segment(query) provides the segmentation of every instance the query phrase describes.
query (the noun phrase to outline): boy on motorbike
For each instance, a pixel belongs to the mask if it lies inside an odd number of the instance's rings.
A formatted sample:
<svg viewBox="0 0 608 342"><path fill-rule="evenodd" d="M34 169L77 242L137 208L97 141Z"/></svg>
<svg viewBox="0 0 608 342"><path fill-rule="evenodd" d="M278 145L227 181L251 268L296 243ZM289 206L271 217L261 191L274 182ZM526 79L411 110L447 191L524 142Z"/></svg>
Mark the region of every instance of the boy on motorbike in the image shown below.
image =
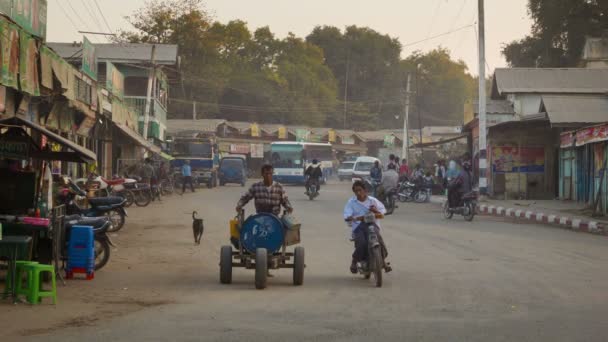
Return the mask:
<svg viewBox="0 0 608 342"><path fill-rule="evenodd" d="M370 170L370 177L372 188L372 192L376 197L377 188L381 182L383 177L382 172L382 166L381 168L380 163L377 159L374 163L374 165Z"/></svg>
<svg viewBox="0 0 608 342"><path fill-rule="evenodd" d="M357 263L367 260L368 254L368 223L362 222L361 218L371 212L375 214L377 219L383 218L386 210L383 204L375 198L368 195L365 185L363 181L358 180L353 183L352 189L355 195L348 200L344 209L343 218L350 224L351 232L351 237L355 244L355 250L352 255L352 259L350 267L350 271L354 274L358 272ZM388 253L385 245L380 233L380 227L378 223L372 223L375 227L378 238L381 245L383 258L386 259ZM384 266L386 273L391 271L390 263L385 261Z"/></svg>
<svg viewBox="0 0 608 342"><path fill-rule="evenodd" d="M398 186L399 182L399 176L396 169L396 164L388 164L388 170L384 174L382 178L381 185L377 192L377 197L380 201L385 202L385 197L390 191Z"/></svg>
<svg viewBox="0 0 608 342"><path fill-rule="evenodd" d="M311 184L315 184L317 187L317 191L320 192L320 180L323 175L320 165L315 158L312 163L306 170L304 174L306 178L306 184L305 186L306 190L305 194L308 195Z"/></svg>
<svg viewBox="0 0 608 342"><path fill-rule="evenodd" d="M462 169L457 177L453 179L448 186L448 203L450 208L455 208L460 206L460 201L464 194L471 192L473 188L473 178L471 172L471 165L468 161L464 161L462 165Z"/></svg>

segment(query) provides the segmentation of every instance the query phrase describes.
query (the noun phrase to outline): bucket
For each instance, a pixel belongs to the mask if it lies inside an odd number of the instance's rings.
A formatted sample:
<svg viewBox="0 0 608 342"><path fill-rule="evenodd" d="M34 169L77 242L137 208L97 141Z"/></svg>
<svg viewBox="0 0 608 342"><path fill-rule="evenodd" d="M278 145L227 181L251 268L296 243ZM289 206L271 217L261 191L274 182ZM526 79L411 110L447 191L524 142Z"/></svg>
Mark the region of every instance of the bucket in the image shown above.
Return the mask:
<svg viewBox="0 0 608 342"><path fill-rule="evenodd" d="M287 230L298 230L301 228L301 224L292 214L286 213L281 218L283 223Z"/></svg>

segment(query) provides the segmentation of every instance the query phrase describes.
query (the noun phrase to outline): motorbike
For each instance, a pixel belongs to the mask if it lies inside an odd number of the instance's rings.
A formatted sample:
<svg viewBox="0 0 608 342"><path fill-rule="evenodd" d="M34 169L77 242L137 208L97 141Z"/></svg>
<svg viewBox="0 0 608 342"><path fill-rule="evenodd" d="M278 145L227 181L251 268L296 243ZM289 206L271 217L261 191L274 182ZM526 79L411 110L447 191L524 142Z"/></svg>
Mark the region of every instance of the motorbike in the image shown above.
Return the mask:
<svg viewBox="0 0 608 342"><path fill-rule="evenodd" d="M477 200L478 196L476 191L472 191L463 195L460 200L459 207L451 208L448 200L444 203L443 214L446 219L451 219L454 214L462 215L466 221L472 221L476 213L477 205Z"/></svg>
<svg viewBox="0 0 608 342"><path fill-rule="evenodd" d="M123 206L126 201L123 197L100 197L88 198L88 202L91 207L86 209L81 207L75 202L76 196L86 197L86 193L81 189L70 179L66 179L69 188L62 191L59 198L66 206L66 211L68 215L72 215L76 214L87 217L93 217L106 216L111 220L112 225L107 231L114 232L119 231L124 225L127 213Z"/></svg>
<svg viewBox="0 0 608 342"><path fill-rule="evenodd" d="M309 186L308 189L307 193L306 193L311 201L315 199L315 198L319 196L318 186L318 182L314 181L312 181Z"/></svg>
<svg viewBox="0 0 608 342"><path fill-rule="evenodd" d="M408 180L404 180L399 184L399 188L397 192L397 196L400 202L404 203L413 201L417 203L422 203L428 201L428 193L427 189Z"/></svg>
<svg viewBox="0 0 608 342"><path fill-rule="evenodd" d="M382 287L383 279L383 270L388 271L390 266L385 265L382 251L382 247L374 224L379 217L372 212L370 212L362 217L355 218L355 220L363 222L367 224L368 234L368 256L367 260L359 263L358 266L358 272L366 279L370 279L372 275L374 276L375 286L378 287Z"/></svg>
<svg viewBox="0 0 608 342"><path fill-rule="evenodd" d="M95 266L95 270L98 270L104 267L110 259L111 247L115 247L107 233L111 229L112 223L110 219L106 217L84 217L80 215L66 215L64 224L65 230L65 242L63 246L64 249L62 255L67 256L67 247L72 226L92 226L94 234L94 244Z"/></svg>
<svg viewBox="0 0 608 342"><path fill-rule="evenodd" d="M75 179L75 184L87 191L92 190L97 192L101 196L116 196L126 198L125 207L130 207L134 202L134 196L133 191L130 190L137 181L132 178L122 178L115 176L111 179L107 179L92 172L87 178Z"/></svg>
<svg viewBox="0 0 608 342"><path fill-rule="evenodd" d="M398 188L395 188L391 189L387 192L385 192L384 198L381 199L381 201L385 207L386 211L386 215L392 215L397 207L396 202L396 200L398 196Z"/></svg>
<svg viewBox="0 0 608 342"><path fill-rule="evenodd" d="M139 177L132 176L128 178L135 179L135 182L124 183L125 188L132 194L132 202L137 206L141 207L145 207L151 203L152 199L152 189L149 184L141 183L141 178Z"/></svg>

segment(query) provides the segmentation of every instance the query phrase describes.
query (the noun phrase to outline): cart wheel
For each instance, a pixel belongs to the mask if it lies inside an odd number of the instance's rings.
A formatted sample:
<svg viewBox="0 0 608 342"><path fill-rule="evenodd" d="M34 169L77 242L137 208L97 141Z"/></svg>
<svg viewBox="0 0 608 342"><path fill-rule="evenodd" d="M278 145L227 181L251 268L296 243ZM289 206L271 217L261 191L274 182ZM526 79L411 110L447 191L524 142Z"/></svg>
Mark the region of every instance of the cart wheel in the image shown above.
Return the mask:
<svg viewBox="0 0 608 342"><path fill-rule="evenodd" d="M232 246L222 246L220 256L220 282L223 284L230 284L232 281Z"/></svg>
<svg viewBox="0 0 608 342"><path fill-rule="evenodd" d="M266 288L267 284L268 261L267 249L263 248L256 249L255 264L255 285L256 289L262 289Z"/></svg>
<svg viewBox="0 0 608 342"><path fill-rule="evenodd" d="M293 279L293 283L295 286L299 286L303 284L304 277L305 259L305 251L303 247L296 247L294 251L294 262Z"/></svg>

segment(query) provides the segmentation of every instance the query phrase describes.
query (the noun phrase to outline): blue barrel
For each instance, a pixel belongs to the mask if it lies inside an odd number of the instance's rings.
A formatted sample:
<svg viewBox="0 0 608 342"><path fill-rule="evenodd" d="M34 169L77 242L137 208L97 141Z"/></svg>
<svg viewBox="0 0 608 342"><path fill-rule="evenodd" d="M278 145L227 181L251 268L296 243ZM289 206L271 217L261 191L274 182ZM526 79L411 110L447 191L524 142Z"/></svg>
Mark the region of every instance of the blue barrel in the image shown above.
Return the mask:
<svg viewBox="0 0 608 342"><path fill-rule="evenodd" d="M274 215L265 213L261 213L248 217L242 225L240 234L243 247L249 252L254 253L257 248L265 248L269 253L273 253L279 250L283 244L284 240L284 228L280 219Z"/></svg>

